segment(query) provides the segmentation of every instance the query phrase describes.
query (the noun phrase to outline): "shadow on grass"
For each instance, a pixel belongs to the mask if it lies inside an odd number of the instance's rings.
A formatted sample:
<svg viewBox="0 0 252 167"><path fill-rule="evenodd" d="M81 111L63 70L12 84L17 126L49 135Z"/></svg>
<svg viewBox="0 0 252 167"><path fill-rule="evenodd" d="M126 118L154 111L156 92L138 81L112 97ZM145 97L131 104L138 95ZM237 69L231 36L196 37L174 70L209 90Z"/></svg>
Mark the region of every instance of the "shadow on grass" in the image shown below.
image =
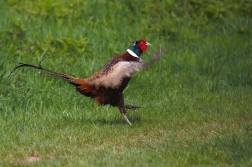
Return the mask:
<svg viewBox="0 0 252 167"><path fill-rule="evenodd" d="M98 117L99 118L87 118L83 117L79 118L68 117L63 119L59 122L61 122L66 125L66 124L70 124L69 123L73 125L74 124L88 124L107 125L128 125L126 121L122 118L112 118L110 119ZM151 119L142 119L142 117L138 116L132 116L134 117L129 117L127 118L131 121L132 125L137 124L149 123L153 123L153 120Z"/></svg>
<svg viewBox="0 0 252 167"><path fill-rule="evenodd" d="M127 125L127 123L123 118L121 119L117 119L109 120L101 118L99 119L98 119L91 121L92 120L88 121L96 124L111 125L120 124L124 125L123 124ZM141 123L142 121L140 120L142 120L140 116L136 116L138 117L134 117L130 118L129 116L129 120L130 120L132 124Z"/></svg>
<svg viewBox="0 0 252 167"><path fill-rule="evenodd" d="M87 118L83 117L79 118L69 117L63 117L63 119L61 121L65 124L69 123L73 124L77 123L86 124L95 124L112 125L117 125L115 124L122 125L127 125L127 122L122 118L124 117L119 118L109 119L99 117L95 118ZM149 120L142 120L142 117L134 115L135 116L128 116L128 118L132 124L138 124L144 122L149 122Z"/></svg>

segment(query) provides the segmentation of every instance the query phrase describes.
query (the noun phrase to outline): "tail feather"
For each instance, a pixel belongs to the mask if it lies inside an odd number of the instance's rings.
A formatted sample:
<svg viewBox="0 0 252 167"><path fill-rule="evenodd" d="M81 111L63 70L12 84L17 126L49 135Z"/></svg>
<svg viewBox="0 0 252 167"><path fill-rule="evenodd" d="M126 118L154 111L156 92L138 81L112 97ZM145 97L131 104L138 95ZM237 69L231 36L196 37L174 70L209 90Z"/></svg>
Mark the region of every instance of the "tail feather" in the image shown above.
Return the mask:
<svg viewBox="0 0 252 167"><path fill-rule="evenodd" d="M88 84L88 81L85 79L81 79L73 77L69 75L58 72L44 68L41 65L41 61L38 66L33 65L24 63L18 63L21 65L16 66L11 72L9 75L10 76L13 72L19 68L24 67L30 67L41 70L45 71L49 73L55 77L59 78L66 81L71 84L75 86L77 91L82 94L89 97L94 98L97 94L97 90Z"/></svg>
<svg viewBox="0 0 252 167"><path fill-rule="evenodd" d="M75 86L80 86L81 84L80 79L73 77L69 75L57 72L47 69L43 68L40 64L37 66L29 64L21 63L19 63L20 65L14 68L11 72L9 76L17 69L21 67L30 67L41 70L45 71L51 74L56 77L64 80Z"/></svg>

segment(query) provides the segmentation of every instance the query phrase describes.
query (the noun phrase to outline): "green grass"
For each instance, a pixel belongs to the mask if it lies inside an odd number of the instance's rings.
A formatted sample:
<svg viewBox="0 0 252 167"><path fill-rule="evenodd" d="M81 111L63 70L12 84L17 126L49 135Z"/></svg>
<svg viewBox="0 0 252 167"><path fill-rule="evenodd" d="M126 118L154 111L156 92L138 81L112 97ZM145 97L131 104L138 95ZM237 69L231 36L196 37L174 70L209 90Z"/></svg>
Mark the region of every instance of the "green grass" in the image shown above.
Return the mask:
<svg viewBox="0 0 252 167"><path fill-rule="evenodd" d="M209 2L197 0L179 1L103 1L61 1L57 0L29 1L8 0L0 2L0 137L0 166L189 166L252 166L252 38L251 1L234 0L214 1ZM109 106L97 106L95 102L75 92L73 87L62 81L49 77L38 71L27 68L17 70L8 79L8 75L18 62L37 64L43 59L43 67L82 78L87 77L100 68L113 56L126 50L130 43L143 37L153 45L142 57L145 61L151 57L161 43L165 54L161 60L146 70L135 74L124 92L126 104L142 105L142 108L128 112L128 117L134 126L128 126L117 109ZM39 161L28 163L27 157L37 157Z"/></svg>

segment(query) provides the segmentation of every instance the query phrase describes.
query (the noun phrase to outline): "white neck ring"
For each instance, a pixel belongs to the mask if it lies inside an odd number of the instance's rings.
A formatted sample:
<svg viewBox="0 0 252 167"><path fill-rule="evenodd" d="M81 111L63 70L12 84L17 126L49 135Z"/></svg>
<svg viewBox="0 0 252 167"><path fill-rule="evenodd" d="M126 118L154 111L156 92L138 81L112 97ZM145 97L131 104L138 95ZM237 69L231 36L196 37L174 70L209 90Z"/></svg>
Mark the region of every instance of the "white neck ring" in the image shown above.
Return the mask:
<svg viewBox="0 0 252 167"><path fill-rule="evenodd" d="M131 56L139 58L132 50L128 49L127 50L127 51Z"/></svg>

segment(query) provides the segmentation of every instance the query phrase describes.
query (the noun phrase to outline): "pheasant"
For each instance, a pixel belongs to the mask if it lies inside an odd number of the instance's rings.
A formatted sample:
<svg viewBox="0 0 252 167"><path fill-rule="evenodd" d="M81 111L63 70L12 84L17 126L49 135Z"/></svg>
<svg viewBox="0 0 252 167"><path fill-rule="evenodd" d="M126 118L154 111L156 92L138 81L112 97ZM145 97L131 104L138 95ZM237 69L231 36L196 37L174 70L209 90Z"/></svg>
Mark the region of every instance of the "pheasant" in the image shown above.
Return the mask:
<svg viewBox="0 0 252 167"><path fill-rule="evenodd" d="M17 69L21 67L30 67L41 70L45 71L51 74L55 77L62 79L75 86L76 87L76 91L82 94L95 100L98 105L104 105L108 104L118 108L123 117L129 125L132 125L126 115L126 109L132 109L141 108L138 106L128 105L124 105L124 98L123 91L127 85L130 80L133 73L139 71L155 62L160 58L162 54L161 50L161 46L157 53L154 54L153 58L146 62L143 61L139 56L148 49L146 48L151 45L151 44L142 39L132 43L129 48L125 52L114 57L109 60L103 67L88 78L84 79L77 78L69 75L53 71L42 67L40 62L38 66L33 65L24 63L18 63L21 64L17 66L11 71L10 75Z"/></svg>

